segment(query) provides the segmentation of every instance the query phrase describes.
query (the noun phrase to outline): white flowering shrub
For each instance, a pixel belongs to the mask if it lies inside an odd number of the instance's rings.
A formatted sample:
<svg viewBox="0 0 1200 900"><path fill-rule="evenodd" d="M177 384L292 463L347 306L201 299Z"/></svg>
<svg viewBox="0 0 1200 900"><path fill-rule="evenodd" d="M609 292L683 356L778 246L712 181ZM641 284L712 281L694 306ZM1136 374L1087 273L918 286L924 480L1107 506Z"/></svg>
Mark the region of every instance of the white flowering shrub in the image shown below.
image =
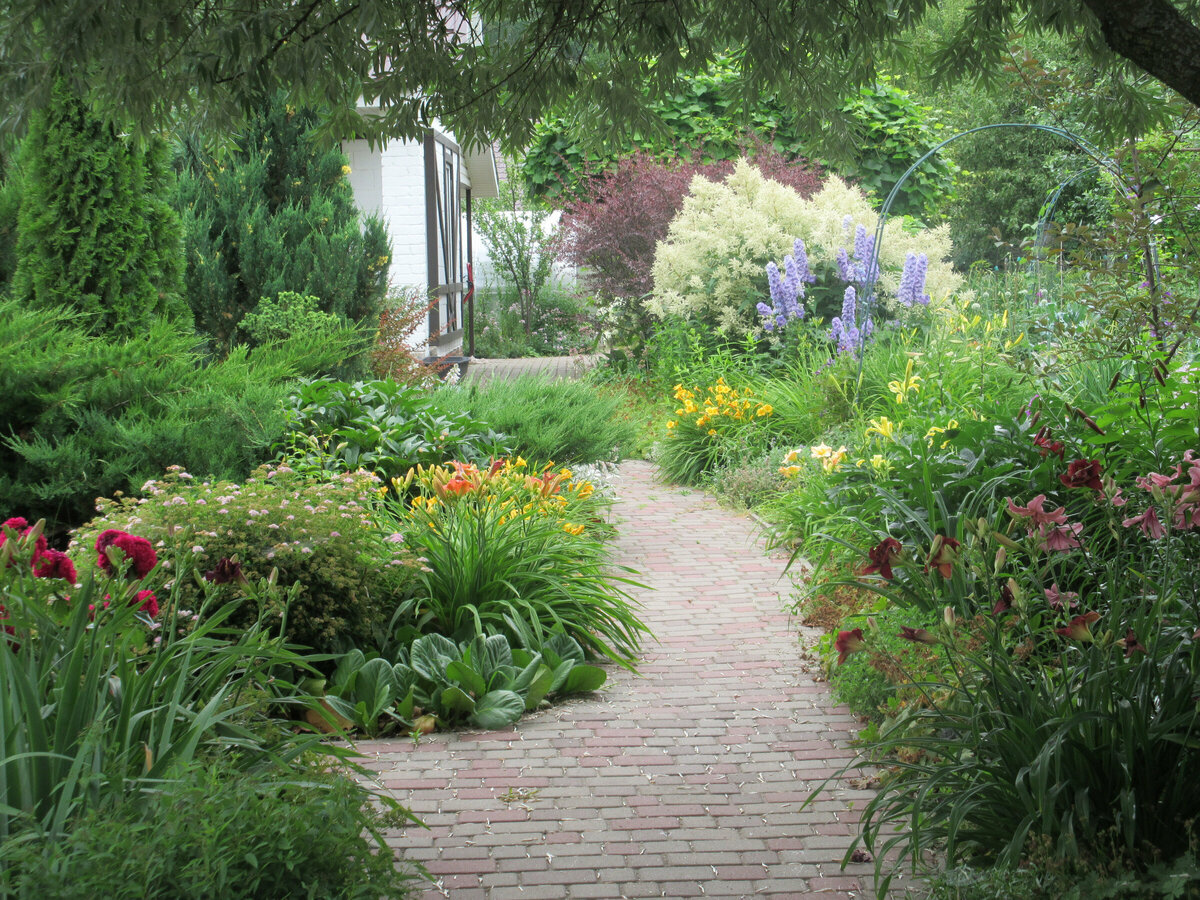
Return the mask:
<svg viewBox="0 0 1200 900"><path fill-rule="evenodd" d="M645 302L647 310L659 318L678 316L704 325L729 338L761 333L764 321L757 304L770 301L766 265L772 261L782 267L786 256L793 254L797 239L803 242L813 282L805 287L806 310L828 319L842 308L846 285L838 265L839 250L853 255L858 228L873 236L879 217L864 193L831 175L819 192L807 200L788 187L767 179L743 159L725 182L714 182L697 176L664 241L658 244L653 271L654 290ZM947 227L909 230L899 218L888 221L882 239L876 317L906 319L926 308L922 303L907 307L895 298L907 255L927 257L924 292L930 296L929 308L940 309L963 282L950 266L951 246Z"/></svg>

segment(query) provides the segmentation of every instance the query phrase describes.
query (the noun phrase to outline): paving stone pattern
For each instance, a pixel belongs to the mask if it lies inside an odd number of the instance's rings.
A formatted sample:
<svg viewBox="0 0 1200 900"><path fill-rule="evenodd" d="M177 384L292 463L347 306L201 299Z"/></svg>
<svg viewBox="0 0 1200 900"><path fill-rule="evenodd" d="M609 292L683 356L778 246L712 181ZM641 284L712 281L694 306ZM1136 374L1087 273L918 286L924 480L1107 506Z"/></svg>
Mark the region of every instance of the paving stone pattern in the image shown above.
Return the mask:
<svg viewBox="0 0 1200 900"><path fill-rule="evenodd" d="M511 379L527 375L539 375L553 379L575 379L595 365L597 356L561 356L555 357L505 359L489 359L475 358L469 363L464 377L465 381L485 382L493 378Z"/></svg>
<svg viewBox="0 0 1200 900"><path fill-rule="evenodd" d="M617 476L620 561L640 570L642 615L659 639L647 646L638 676L613 667L603 691L524 717L513 730L435 734L420 740L361 743L382 783L427 824L389 836L406 857L422 861L437 879L424 898L503 898L870 897L870 863L839 867L868 792L841 785L801 812L813 788L852 757L845 743L857 723L847 709L837 706L801 658L797 625L781 608L791 590L782 556L766 554L753 522L717 505L712 496L657 483L651 464L632 460L620 465Z"/></svg>

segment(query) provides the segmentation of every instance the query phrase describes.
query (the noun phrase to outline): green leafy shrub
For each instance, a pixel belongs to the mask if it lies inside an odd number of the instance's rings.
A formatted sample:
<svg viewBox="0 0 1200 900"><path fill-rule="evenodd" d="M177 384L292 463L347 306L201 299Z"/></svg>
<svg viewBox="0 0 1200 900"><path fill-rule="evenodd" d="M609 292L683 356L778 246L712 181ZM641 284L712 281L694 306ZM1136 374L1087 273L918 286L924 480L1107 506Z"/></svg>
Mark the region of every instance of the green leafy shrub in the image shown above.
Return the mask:
<svg viewBox="0 0 1200 900"><path fill-rule="evenodd" d="M182 268L179 220L166 200L162 146L152 142L146 150L119 134L116 125L97 121L82 99L60 82L52 92L50 106L33 116L21 156L22 184L12 291L16 298L43 310L73 309L90 331L124 337L134 336L161 315L184 316L188 308L180 295Z"/></svg>
<svg viewBox="0 0 1200 900"><path fill-rule="evenodd" d="M341 473L365 468L387 482L402 475L413 466L437 464L452 458L481 462L505 454L508 441L488 424L465 412L451 410L419 388L385 380L351 384L321 379L302 384L290 396L287 407L288 433L281 445L293 464Z"/></svg>
<svg viewBox="0 0 1200 900"><path fill-rule="evenodd" d="M176 466L161 480L151 480L142 486L143 496L98 501L99 516L76 533L72 545L85 550L104 529L135 530L153 542L192 558L197 569L224 583L201 586L168 570L159 572L154 584L172 583L175 602L195 612L208 592L213 609L237 599L243 589L239 581L231 581L218 569L222 560L234 560L249 579L265 578L275 569L279 586L295 589L288 605L277 598L261 610L240 606L232 615L231 624L245 625L259 617L272 629L283 627L287 641L322 652L334 652L369 643L381 633L394 607L414 589L415 576L412 555L390 544L386 557L370 517L377 483L371 476L345 474L317 481L298 475L286 466L261 468L242 483L198 481Z"/></svg>
<svg viewBox="0 0 1200 900"><path fill-rule="evenodd" d="M285 291L318 298L321 311L352 322L373 324L383 305L390 252L384 226L376 217L360 219L346 175L349 170L341 150L321 143L316 136L317 120L311 112L293 110L277 95L253 116L232 150L213 158L192 143L183 145L178 163L180 171L175 203L183 218L186 259L186 293L198 328L222 355L249 336L242 327L243 317L254 311L262 298L273 298Z"/></svg>
<svg viewBox="0 0 1200 900"><path fill-rule="evenodd" d="M244 317L241 326L252 343L262 343L281 340L296 334L305 334L312 340L319 340L326 334L339 330L342 320L338 317L321 309L319 298L287 291L282 291L273 297L263 297L255 310Z"/></svg>
<svg viewBox="0 0 1200 900"><path fill-rule="evenodd" d="M265 459L286 430L283 403L290 380L333 366L356 336L313 344L303 336L249 353L243 349L222 362L204 366L193 334L165 321L157 321L145 331L121 342L87 334L62 311L54 315L31 309L17 300L0 300L0 504L29 518L46 518L52 534L81 524L94 514L94 498L132 489L176 463L202 475L240 480Z"/></svg>
<svg viewBox="0 0 1200 900"><path fill-rule="evenodd" d="M626 454L636 439L636 427L624 414L624 401L619 392L605 390L585 381L551 380L535 375L508 380L493 379L481 384L470 382L443 389L434 394L434 401L443 408L461 415L468 412L504 434L511 451L532 460L553 460L562 464L616 461Z"/></svg>
<svg viewBox="0 0 1200 900"><path fill-rule="evenodd" d="M634 612L634 601L621 585L634 584L609 562L598 498L589 482L575 481L569 470L530 472L523 460L496 465L485 473L463 465L416 473L411 482L419 492L409 503L390 499L389 508L410 549L423 559L420 591L397 613L399 622L409 621L422 632L436 632L460 641L487 634L502 634L527 647L540 647L558 630L579 642L588 652L603 655L629 668L647 629Z"/></svg>
<svg viewBox="0 0 1200 900"><path fill-rule="evenodd" d="M842 307L844 284L835 278L837 251L853 249L857 226L873 235L879 217L863 193L832 176L809 200L783 185L765 179L751 166L742 160L731 177L720 183L697 178L654 258L654 292L646 301L647 309L658 318L676 316L695 321L718 333L735 339L760 332L760 318L755 305L769 298L765 265L792 253L795 240L803 240L810 266L818 281L809 286L809 311L828 317ZM889 219L880 245L880 291L886 296L881 308L893 315L904 309L893 298L907 253L923 253L928 257L927 291L936 309L962 284L947 262L951 249L945 228L908 231L901 219Z"/></svg>
<svg viewBox="0 0 1200 900"><path fill-rule="evenodd" d="M300 900L313 897L370 900L410 896L419 870L404 864L384 840L384 830L405 825L411 818L393 803L375 796L349 778L308 764L289 771L242 772L221 761L175 768L159 789L100 806L77 819L71 832L60 842L47 842L38 837L6 843L0 861L5 868L4 896L66 900L199 900L212 897L264 900Z"/></svg>

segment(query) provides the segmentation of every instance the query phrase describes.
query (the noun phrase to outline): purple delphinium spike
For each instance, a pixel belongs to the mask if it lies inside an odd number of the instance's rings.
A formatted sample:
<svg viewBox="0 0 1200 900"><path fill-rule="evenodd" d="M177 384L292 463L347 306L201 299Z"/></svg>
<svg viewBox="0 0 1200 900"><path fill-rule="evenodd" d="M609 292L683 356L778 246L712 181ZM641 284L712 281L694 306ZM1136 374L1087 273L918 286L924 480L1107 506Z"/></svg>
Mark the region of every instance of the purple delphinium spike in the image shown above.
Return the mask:
<svg viewBox="0 0 1200 900"><path fill-rule="evenodd" d="M802 241L797 240L794 245L795 255L786 257L784 263L785 274L781 277L777 263L769 262L766 267L770 297L773 304L760 303L755 306L764 321L764 328L769 331L785 327L790 320L804 317L805 309L800 301L805 295L804 281L816 280L809 273L808 261Z"/></svg>
<svg viewBox="0 0 1200 900"><path fill-rule="evenodd" d="M843 281L850 282L855 281L855 273L849 259L847 252L844 248L839 248L836 257L839 272L839 276Z"/></svg>
<svg viewBox="0 0 1200 900"><path fill-rule="evenodd" d="M806 246L802 239L797 238L794 243L793 252L793 258L795 259L801 282L812 283L816 281L816 275L810 271L809 262L807 257Z"/></svg>

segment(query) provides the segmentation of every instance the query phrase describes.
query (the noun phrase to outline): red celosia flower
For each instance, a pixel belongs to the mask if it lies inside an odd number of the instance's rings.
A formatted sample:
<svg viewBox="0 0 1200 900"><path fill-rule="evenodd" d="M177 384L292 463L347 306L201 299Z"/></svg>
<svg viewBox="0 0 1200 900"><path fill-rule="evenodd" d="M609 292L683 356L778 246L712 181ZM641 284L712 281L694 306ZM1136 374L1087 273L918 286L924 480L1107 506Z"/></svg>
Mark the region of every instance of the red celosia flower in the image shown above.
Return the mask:
<svg viewBox="0 0 1200 900"><path fill-rule="evenodd" d="M22 537L26 536L32 529L24 517L12 517L0 524L0 548L4 545L7 539L6 529L10 529ZM44 535L39 535L35 542L34 558L48 550L48 545Z"/></svg>
<svg viewBox="0 0 1200 900"><path fill-rule="evenodd" d="M72 584L76 584L77 576L76 570L71 559L64 552L54 549L49 549L35 556L33 563L33 570L36 577L62 579Z"/></svg>
<svg viewBox="0 0 1200 900"><path fill-rule="evenodd" d="M1101 615L1093 610L1082 615L1073 617L1067 626L1056 629L1056 633L1062 636L1081 641L1093 641L1094 639L1090 631L1090 625L1100 619Z"/></svg>
<svg viewBox="0 0 1200 900"><path fill-rule="evenodd" d="M95 545L98 555L97 564L107 574L116 574L106 551L110 547L115 547L122 551L126 557L132 561L127 573L128 578L143 578L157 565L157 555L147 539L110 528L100 534Z"/></svg>
<svg viewBox="0 0 1200 900"><path fill-rule="evenodd" d="M939 643L938 638L930 632L925 629L918 628L916 629L906 626L901 626L900 637L913 642L928 644L935 644Z"/></svg>
<svg viewBox="0 0 1200 900"><path fill-rule="evenodd" d="M953 570L953 566L957 559L957 553L960 543L954 538L942 535L936 535L924 569L926 574L933 568L937 569L944 578L951 578Z"/></svg>
<svg viewBox="0 0 1200 900"><path fill-rule="evenodd" d="M158 617L160 610L156 596L152 590L144 590L137 593L136 598L133 602L139 604L139 611L147 613L152 618Z"/></svg>
<svg viewBox="0 0 1200 900"><path fill-rule="evenodd" d="M1068 466L1066 473L1060 475L1060 481L1068 488L1088 487L1097 490L1103 490L1103 485L1100 476L1102 469L1101 464L1097 461L1078 459L1071 462Z"/></svg>
<svg viewBox="0 0 1200 900"><path fill-rule="evenodd" d="M839 651L838 663L843 664L849 655L863 649L865 644L861 627L850 630L839 631L834 646Z"/></svg>
<svg viewBox="0 0 1200 900"><path fill-rule="evenodd" d="M888 536L867 553L871 563L863 569L861 574L872 574L877 573L887 580L891 580L894 576L891 566L893 560L899 556L902 546L898 540Z"/></svg>

